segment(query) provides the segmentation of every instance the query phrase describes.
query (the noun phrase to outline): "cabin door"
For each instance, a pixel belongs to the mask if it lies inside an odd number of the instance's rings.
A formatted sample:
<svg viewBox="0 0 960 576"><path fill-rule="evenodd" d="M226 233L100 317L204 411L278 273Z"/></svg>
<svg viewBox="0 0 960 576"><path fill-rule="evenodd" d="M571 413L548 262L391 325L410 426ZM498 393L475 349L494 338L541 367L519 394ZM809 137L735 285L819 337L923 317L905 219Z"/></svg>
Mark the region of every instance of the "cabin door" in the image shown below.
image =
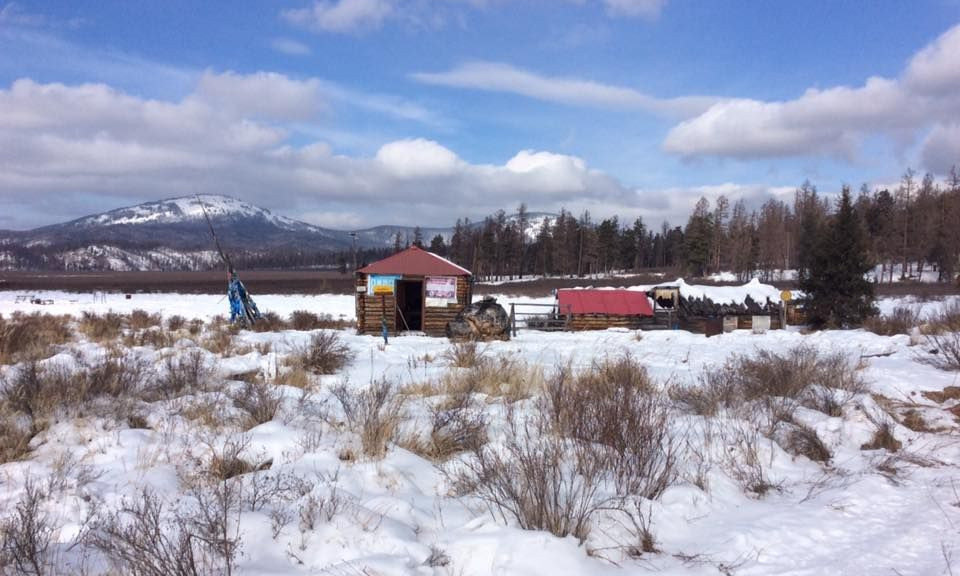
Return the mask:
<svg viewBox="0 0 960 576"><path fill-rule="evenodd" d="M397 331L421 331L423 314L423 281L405 280L397 280L396 285L397 317L396 322Z"/></svg>

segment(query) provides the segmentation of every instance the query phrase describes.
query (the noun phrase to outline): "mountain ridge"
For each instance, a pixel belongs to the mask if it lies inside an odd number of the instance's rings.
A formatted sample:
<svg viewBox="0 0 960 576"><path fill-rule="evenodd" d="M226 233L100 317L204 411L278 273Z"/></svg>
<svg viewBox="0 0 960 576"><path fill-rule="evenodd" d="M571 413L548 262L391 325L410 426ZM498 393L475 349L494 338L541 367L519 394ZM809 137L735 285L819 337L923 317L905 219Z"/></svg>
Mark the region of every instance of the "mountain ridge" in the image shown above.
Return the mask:
<svg viewBox="0 0 960 576"><path fill-rule="evenodd" d="M404 243L413 241L416 226L384 225L350 231L330 229L274 214L268 210L230 196L207 194L150 201L23 231L0 231L0 269L16 270L35 269L58 270L124 270L207 269L218 265L219 261L204 215L205 210L225 252L239 265L261 267L278 266L305 267L334 265L336 254L354 250L385 251L393 248L398 232ZM420 228L423 240L427 245L438 233L448 243L455 228ZM534 213L540 223L549 214ZM536 232L528 225L527 236Z"/></svg>

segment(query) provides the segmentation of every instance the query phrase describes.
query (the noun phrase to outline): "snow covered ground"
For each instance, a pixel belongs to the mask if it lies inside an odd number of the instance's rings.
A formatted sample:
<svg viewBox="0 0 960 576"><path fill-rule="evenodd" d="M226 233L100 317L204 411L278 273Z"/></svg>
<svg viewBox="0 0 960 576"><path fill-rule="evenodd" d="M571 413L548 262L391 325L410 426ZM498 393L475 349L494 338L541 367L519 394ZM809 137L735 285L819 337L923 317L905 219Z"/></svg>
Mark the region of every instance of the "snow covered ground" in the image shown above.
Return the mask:
<svg viewBox="0 0 960 576"><path fill-rule="evenodd" d="M599 359L628 354L642 363L660 386L694 387L705 372L721 367L731 356L766 350L782 353L803 344L825 354L840 351L856 364L869 388L834 417L801 407L795 418L814 430L833 454L827 464L792 455L767 438L758 447L763 471L776 488L761 496L746 492L723 463L725 445L705 445L706 418L677 411L670 429L688 439L679 479L657 499L644 503L657 551L630 555L628 522L598 515L586 541L522 529L514 521L495 515L476 497L456 497L446 476L436 464L392 443L383 460L343 456L360 448L329 390L339 383L358 391L381 379L415 387L456 371L444 357L451 345L444 339L415 336L393 338L386 347L380 338L340 332L354 359L337 374L315 377L310 393L291 386L274 387L283 400L275 418L241 432L234 425L208 426L190 415L197 407L242 388L241 375L260 372L266 379L282 370L284 360L309 342L314 331L240 332L228 353L201 352L223 390L135 404L149 428L135 428L94 411L59 419L32 440L27 458L0 465L0 517L10 512L23 495L28 477L48 488L42 509L57 527L51 552L65 572L78 572L82 560L89 574L105 570L104 558L70 546L89 513L129 505L147 487L171 506L192 506L194 476L225 443L242 437L246 460L271 463L269 470L241 475L247 490L260 477L296 479L296 485L262 507L245 501L229 526L240 539L237 573L250 574L666 574L806 575L845 574L950 575L960 568L960 446L952 399L940 404L922 394L960 385L957 375L918 362L926 352L915 336L884 337L860 330L810 333L792 329L757 335L742 330L709 338L681 331L549 333L523 332L511 341L481 345L484 356L510 358L551 372L565 366L586 370ZM105 301L68 293L33 293L54 304L36 305L16 301L19 294L0 292L0 314L35 311L78 315L81 310L129 312L138 309L207 320L228 310L220 295L107 295ZM297 309L351 320L353 297L255 295L260 308L285 316ZM163 373L165 357L196 350L202 336L181 338L165 349L136 346L124 351ZM104 353L107 347L79 336L44 363L72 363ZM901 450L861 449L872 439L878 417L888 419ZM492 442L501 440L506 399L487 397ZM407 404L411 428L422 424L431 398L415 398ZM880 301L884 313L900 305L921 306L927 314L944 304L906 299ZM931 431L916 431L903 425L905 412L912 409L921 415ZM1 366L0 376L13 379L19 367ZM225 418L236 408L228 400L217 408ZM520 410L532 410L532 401L520 401ZM691 480L700 468L703 487ZM705 464L696 453L713 455Z"/></svg>

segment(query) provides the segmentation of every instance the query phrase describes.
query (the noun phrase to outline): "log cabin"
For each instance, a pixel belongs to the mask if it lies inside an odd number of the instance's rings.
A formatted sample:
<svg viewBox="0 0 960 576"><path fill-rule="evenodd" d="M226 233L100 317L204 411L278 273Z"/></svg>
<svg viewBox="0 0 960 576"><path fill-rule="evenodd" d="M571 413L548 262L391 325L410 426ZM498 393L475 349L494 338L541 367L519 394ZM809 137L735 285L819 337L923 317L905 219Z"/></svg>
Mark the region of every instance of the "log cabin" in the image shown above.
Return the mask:
<svg viewBox="0 0 960 576"><path fill-rule="evenodd" d="M356 274L356 313L358 334L380 334L384 321L391 336L402 332L421 332L431 336L445 336L446 324L471 302L473 285L471 272L440 256L415 246L406 249L358 270Z"/></svg>

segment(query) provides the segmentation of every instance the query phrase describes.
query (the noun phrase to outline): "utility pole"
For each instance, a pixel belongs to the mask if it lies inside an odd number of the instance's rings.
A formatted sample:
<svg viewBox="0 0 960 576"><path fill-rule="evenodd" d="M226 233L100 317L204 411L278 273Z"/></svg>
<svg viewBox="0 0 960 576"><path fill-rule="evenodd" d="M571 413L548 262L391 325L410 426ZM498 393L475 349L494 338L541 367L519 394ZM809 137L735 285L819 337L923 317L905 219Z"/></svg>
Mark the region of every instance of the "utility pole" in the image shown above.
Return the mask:
<svg viewBox="0 0 960 576"><path fill-rule="evenodd" d="M352 245L353 267L354 274L358 268L357 265L357 254L356 250L357 232L353 231L348 234L352 237Z"/></svg>

